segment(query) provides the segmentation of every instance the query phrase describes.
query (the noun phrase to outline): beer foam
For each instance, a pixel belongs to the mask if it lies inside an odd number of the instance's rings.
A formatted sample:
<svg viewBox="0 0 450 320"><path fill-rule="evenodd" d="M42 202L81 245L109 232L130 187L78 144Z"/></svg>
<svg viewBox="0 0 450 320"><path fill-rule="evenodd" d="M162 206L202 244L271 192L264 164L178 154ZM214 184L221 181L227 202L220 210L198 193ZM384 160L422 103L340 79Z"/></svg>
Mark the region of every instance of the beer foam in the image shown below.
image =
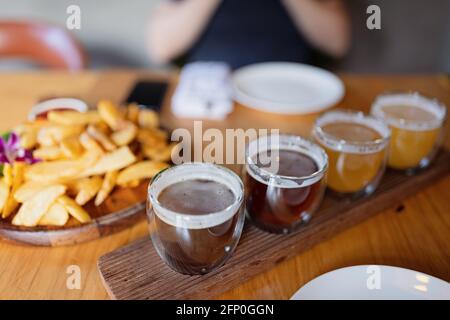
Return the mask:
<svg viewBox="0 0 450 320"><path fill-rule="evenodd" d="M397 128L415 131L424 131L436 129L441 127L446 115L446 107L437 100L428 98L423 96L418 93L394 93L392 94L385 94L377 97L372 105L371 112L374 116L385 121L390 125ZM435 117L431 120L408 120L401 118L390 117L384 112L383 108L390 106L395 106L400 105L410 106L422 109L424 111L429 113Z"/></svg>
<svg viewBox="0 0 450 320"><path fill-rule="evenodd" d="M366 115L362 112L342 110L336 110L325 113L316 120L313 131L313 135L317 141L326 147L334 151L357 154L368 154L382 151L388 144L391 132L389 128L381 121L371 116ZM338 122L348 122L358 124L372 129L378 132L382 138L371 141L347 141L326 133L322 129L323 126Z"/></svg>
<svg viewBox="0 0 450 320"><path fill-rule="evenodd" d="M290 135L270 135L272 136L262 137L249 143L246 152L246 170L248 174L256 180L264 184L284 188L294 188L305 187L314 184L322 179L328 165L328 158L324 150L313 142L298 136ZM271 150L275 157L277 153L272 151L281 150L294 151L305 155L313 159L319 169L309 176L303 177L296 177L277 175L276 170L266 169L257 165L253 158L260 153Z"/></svg>
<svg viewBox="0 0 450 320"><path fill-rule="evenodd" d="M214 227L226 222L239 212L243 199L243 184L239 177L235 173L228 169L216 165L204 163L187 163L169 168L158 175L149 186L148 193L154 212L161 220L170 225L186 229L202 229ZM179 182L195 179L208 180L223 184L229 188L233 193L235 197L235 201L230 206L219 212L213 212L208 214L194 215L175 212L163 207L158 200L159 195L166 187Z"/></svg>

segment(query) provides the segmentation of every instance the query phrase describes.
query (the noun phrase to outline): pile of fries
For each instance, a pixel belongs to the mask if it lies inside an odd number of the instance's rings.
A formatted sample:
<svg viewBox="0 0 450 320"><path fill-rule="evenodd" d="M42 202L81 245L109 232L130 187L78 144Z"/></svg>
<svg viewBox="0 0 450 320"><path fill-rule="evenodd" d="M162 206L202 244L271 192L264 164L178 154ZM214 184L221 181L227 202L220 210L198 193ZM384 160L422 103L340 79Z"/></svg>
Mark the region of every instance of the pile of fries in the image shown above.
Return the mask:
<svg viewBox="0 0 450 320"><path fill-rule="evenodd" d="M90 222L91 218L83 206L91 200L98 206L103 203L115 187L136 187L143 180L152 178L155 174L169 166L173 145L167 143L168 139L166 132L159 129L159 120L156 113L133 104L121 108L108 101L100 101L97 110L83 113L65 110L48 112L47 118L24 123L13 130L19 136L22 147L33 151L33 156L41 161L33 164L18 162L3 165L3 177L0 181L0 213L3 220L13 215L12 224L31 227L39 225L46 225L65 226L71 217L82 223Z"/></svg>

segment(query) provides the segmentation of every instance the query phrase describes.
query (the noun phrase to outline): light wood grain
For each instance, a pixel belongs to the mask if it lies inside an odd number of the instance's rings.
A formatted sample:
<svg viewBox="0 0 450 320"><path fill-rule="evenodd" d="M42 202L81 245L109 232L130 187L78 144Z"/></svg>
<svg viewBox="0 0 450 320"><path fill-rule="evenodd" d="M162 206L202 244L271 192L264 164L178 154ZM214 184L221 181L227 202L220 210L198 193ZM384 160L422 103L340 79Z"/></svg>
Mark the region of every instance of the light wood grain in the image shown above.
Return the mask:
<svg viewBox="0 0 450 320"><path fill-rule="evenodd" d="M316 246L304 253L280 264L268 271L219 296L219 299L247 298L252 299L288 298L302 285L316 276L339 267L360 264L386 264L416 269L450 281L450 177L447 177L403 202L405 208L399 215L393 208ZM41 248L22 246L0 241L0 299L6 299L104 299L108 298L97 271L96 261L100 256L147 234L147 227L144 222L112 236L72 247L52 248ZM81 97L92 103L101 98L109 98L121 102L137 77L144 76L143 72L123 70L103 73L84 73L80 74L54 73L0 74L0 130L6 130L24 119L32 104L44 97L63 95ZM367 110L374 97L383 91L398 90L417 90L437 98L450 105L450 84L447 76L376 76L342 75L346 84L347 94L339 106ZM313 116L303 117L287 117L258 113L238 105L235 111L225 122L207 122L208 126L223 127L280 127L285 132L304 134L309 132ZM79 265L82 273L82 290L70 290L66 289L67 267L73 264ZM164 109L163 124L170 128L191 126L191 121L174 119L167 108ZM445 133L445 146L450 149L450 132L447 125Z"/></svg>

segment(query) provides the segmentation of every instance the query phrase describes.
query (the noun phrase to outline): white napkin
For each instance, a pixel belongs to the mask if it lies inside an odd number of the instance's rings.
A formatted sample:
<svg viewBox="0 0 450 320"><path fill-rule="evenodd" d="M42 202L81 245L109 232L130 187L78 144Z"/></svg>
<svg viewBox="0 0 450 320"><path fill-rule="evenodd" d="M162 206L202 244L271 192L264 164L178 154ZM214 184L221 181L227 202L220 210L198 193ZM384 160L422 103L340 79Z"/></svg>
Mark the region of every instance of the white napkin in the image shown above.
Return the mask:
<svg viewBox="0 0 450 320"><path fill-rule="evenodd" d="M233 109L231 82L230 76L231 72L227 64L220 62L195 62L186 65L181 72L179 82L171 101L172 111L177 117L209 119L220 120L225 118Z"/></svg>

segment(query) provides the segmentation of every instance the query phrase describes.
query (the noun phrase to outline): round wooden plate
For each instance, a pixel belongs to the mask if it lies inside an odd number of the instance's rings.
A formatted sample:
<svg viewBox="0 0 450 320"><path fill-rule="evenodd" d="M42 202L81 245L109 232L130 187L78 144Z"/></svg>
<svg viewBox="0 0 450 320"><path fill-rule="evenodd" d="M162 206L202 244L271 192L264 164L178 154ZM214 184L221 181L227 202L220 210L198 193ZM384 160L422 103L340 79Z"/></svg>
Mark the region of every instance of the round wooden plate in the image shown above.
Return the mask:
<svg viewBox="0 0 450 320"><path fill-rule="evenodd" d="M92 217L92 221L85 224L78 223L75 219L71 218L66 226L61 227L49 226L28 227L11 225L12 214L9 220L0 220L0 237L17 242L33 245L42 246L59 246L72 245L92 240L109 235L124 229L142 220L145 216L145 204L147 192L148 181L141 183L137 188L116 188L106 200L98 207L94 205L93 201L87 203L84 207Z"/></svg>

